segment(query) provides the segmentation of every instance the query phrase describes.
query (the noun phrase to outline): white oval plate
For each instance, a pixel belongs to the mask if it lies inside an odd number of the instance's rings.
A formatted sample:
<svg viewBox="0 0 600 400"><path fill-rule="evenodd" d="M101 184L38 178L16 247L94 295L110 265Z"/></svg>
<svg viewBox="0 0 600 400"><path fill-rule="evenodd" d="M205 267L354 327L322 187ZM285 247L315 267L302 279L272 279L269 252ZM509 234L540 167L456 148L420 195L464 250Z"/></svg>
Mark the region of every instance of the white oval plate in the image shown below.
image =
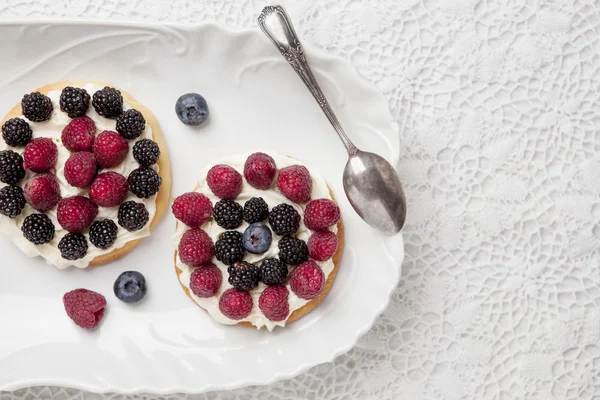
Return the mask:
<svg viewBox="0 0 600 400"><path fill-rule="evenodd" d="M10 390L33 385L63 385L96 392L198 392L267 383L293 376L317 364L327 362L350 349L386 307L390 294L399 281L403 251L402 235L384 239L359 219L343 195L341 175L346 159L344 148L307 90L266 37L257 30L235 32L216 25L186 27L78 22L5 22L0 23L0 94L0 111L3 115L26 93L49 82L65 79L104 80L127 90L156 114L166 137L173 166L173 196L192 189L202 164L225 156L259 148L268 148L298 158L321 171L337 195L346 225L346 245L338 276L329 296L315 311L285 328L270 332L216 324L183 293L174 273L172 238L175 222L169 212L153 234L124 259L99 268L59 270L38 259L27 258L6 239L0 240L1 263L0 275L0 390ZM352 140L361 148L380 153L394 163L397 159L397 128L384 97L362 79L346 61L307 49L308 57L325 92ZM61 301L63 293L80 286L105 294L109 307L99 328L91 332L76 327L65 314ZM206 96L211 112L210 122L199 130L182 126L173 111L177 96L194 90ZM149 283L149 295L143 303L133 307L123 304L112 295L112 284L119 273L132 268L145 274Z"/></svg>

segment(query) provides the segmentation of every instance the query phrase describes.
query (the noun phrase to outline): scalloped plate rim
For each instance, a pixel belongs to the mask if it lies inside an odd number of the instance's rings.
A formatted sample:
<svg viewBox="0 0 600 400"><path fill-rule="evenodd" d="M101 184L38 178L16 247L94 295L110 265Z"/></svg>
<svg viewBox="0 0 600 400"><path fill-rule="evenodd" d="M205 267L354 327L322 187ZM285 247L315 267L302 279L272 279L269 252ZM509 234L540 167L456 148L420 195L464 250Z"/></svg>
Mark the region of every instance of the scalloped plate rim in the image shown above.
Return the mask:
<svg viewBox="0 0 600 400"><path fill-rule="evenodd" d="M104 393L113 392L123 394L153 393L163 395L178 393L198 394L216 390L233 390L252 385L269 385L281 380L290 379L303 373L315 366L332 361L351 350L362 336L368 332L387 307L394 290L398 286L402 271L402 264L405 255L403 235L401 233L392 238L401 244L399 253L393 256L386 245L383 246L391 265L395 267L395 276L386 300L373 313L371 321L367 323L357 331L353 342L334 350L326 356L300 365L292 371L276 373L271 378L263 380L250 378L234 381L228 384L206 384L194 387L187 386L153 387L149 385L130 387L106 383L102 385L96 385L80 381L70 381L66 379L29 379L13 382L6 385L0 390L12 391L33 386L62 386L94 393ZM258 28L236 29L221 23L203 22L195 24L167 23L162 24L140 21L114 20L110 21L90 18L65 19L57 18L35 18L26 20L19 18L8 18L0 21L0 26L22 25L23 27L46 24L50 25L83 26L87 25L115 27L172 29L190 32L199 31L205 29L216 29L230 37L249 35L262 34ZM345 59L340 56L329 54L309 44L303 44L308 54L312 57L337 63L343 63L352 74L354 79L353 84L359 84L372 96L376 97L387 105L388 123L394 132L398 132L398 123L391 114L389 104L380 91L364 77ZM396 166L399 156L399 141L393 144L392 164Z"/></svg>

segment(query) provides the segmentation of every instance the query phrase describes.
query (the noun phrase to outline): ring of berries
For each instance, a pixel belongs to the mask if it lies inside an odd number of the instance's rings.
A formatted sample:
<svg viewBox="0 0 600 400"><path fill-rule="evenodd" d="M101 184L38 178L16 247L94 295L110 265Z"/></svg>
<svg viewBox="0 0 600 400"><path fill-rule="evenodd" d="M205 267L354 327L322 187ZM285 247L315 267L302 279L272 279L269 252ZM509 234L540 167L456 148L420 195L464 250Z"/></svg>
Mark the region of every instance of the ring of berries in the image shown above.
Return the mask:
<svg viewBox="0 0 600 400"><path fill-rule="evenodd" d="M9 186L0 193L0 218L11 218L20 223L24 238L37 245L51 242L60 252L63 259L72 261L84 258L90 248L109 252L121 230L137 231L149 223L149 214L144 203L127 198L150 198L158 192L162 180L156 172L160 151L158 144L145 136L146 121L142 113L136 109L123 110L124 102L120 90L105 87L93 93L81 88L66 86L56 97L38 92L26 94L21 101L22 116L7 120L2 126L2 137L8 149L0 151L0 181ZM143 168L146 174L135 181L135 190L131 190L126 176L106 169L119 167L125 159L134 166L126 166L125 174ZM63 114L68 122L54 135L44 137L39 135L48 132L38 124L56 117ZM100 208L118 208L118 219L95 218L102 214ZM111 130L99 132L96 123ZM145 183L151 174L153 179L150 186ZM64 156L66 148L71 154ZM65 187L78 188L66 191Z"/></svg>

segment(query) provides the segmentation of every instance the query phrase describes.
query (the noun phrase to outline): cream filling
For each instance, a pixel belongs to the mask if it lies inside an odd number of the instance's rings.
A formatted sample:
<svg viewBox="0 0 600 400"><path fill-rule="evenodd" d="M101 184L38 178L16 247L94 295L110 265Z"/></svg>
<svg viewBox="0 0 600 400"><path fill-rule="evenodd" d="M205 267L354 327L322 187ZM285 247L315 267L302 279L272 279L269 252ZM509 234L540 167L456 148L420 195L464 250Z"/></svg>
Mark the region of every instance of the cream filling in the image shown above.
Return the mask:
<svg viewBox="0 0 600 400"><path fill-rule="evenodd" d="M217 295L209 298L201 298L197 296L190 290L190 294L193 300L207 311L218 322L231 325L243 321L250 322L259 329L264 326L270 331L276 326L285 326L287 320L276 322L267 319L258 306L259 297L266 286L262 283L251 292L253 300L253 308L251 314L246 318L240 321L232 320L223 315L219 309L218 300L223 292L232 287L228 282L227 266L213 257L213 263L222 271L223 281ZM242 191L235 200L242 205L252 197L262 197L271 209L278 204L285 203L292 205L303 217L303 208L285 197L273 186L267 190L256 189L244 181ZM197 192L205 194L214 205L220 199L214 195L207 185L206 176L209 169L216 164L226 164L234 168L243 175L244 164L250 153L225 158L203 168L200 173ZM325 181L320 174L308 167L313 181L311 199L325 198L331 199L330 191ZM273 233L273 241L268 251L262 254L255 254L245 253L244 260L251 263L259 263L266 258L278 256L278 242L280 237ZM176 265L182 272L179 279L182 285L190 289L190 276L195 267L190 267L181 262L179 256L176 257ZM268 151L264 151L274 159L278 169L296 164L305 165L295 159ZM212 218L202 226L215 243L220 234L227 230L217 225ZM289 302L290 314L309 302L300 298L293 293L288 282L286 285L289 291ZM307 241L313 231L305 227L303 220L295 237ZM315 261L321 268L327 278L334 268L334 264L331 259L324 262ZM176 248L185 230L190 229L182 223L178 223L176 233L173 238ZM245 222L236 230L243 233L249 224ZM337 226L330 227L333 232L337 233Z"/></svg>
<svg viewBox="0 0 600 400"><path fill-rule="evenodd" d="M109 253L116 249L120 248L130 241L145 237L150 235L150 223L153 219L156 212L156 195L148 199L141 199L129 192L126 199L144 203L149 213L149 221L140 231L130 232L119 226L116 240L112 247L106 250L102 250L97 248L89 242L89 235L85 233L88 243L88 251L84 258L73 261L63 259L58 248L58 244L61 238L68 233L58 223L56 216L56 207L46 213L52 221L56 230L54 238L51 242L41 245L36 245L25 239L20 229L24 219L29 215L37 211L27 204L22 212L17 218L13 219L0 215L0 232L12 240L26 255L31 257L38 256L44 257L48 263L62 269L72 266L79 268L86 268L95 257ZM87 195L90 188L76 188L69 185L64 176L64 163L71 154L62 144L60 139L63 128L71 121L67 114L60 110L59 101L61 90L56 90L47 94L53 104L53 114L49 121L38 123L27 121L33 130L33 137L48 137L54 140L58 148L58 156L56 166L56 176L63 198L75 195ZM102 172L115 171L126 177L139 166L133 155L132 149L135 142L144 138L153 139L152 129L147 123L145 129L138 139L129 141L129 151L124 161L115 168L107 169ZM91 105L86 115L95 122L98 134L105 130L115 131L116 121L99 116ZM118 206L110 208L99 207L98 214L95 220L110 219L117 223ZM86 84L83 88L92 96L97 91L104 87L96 84ZM0 150L10 149L22 154L25 148L13 148L7 145L4 141L0 141ZM27 170L27 176L19 183L22 187L33 174ZM124 102L124 110L131 109L130 105ZM158 173L158 165L153 167ZM0 182L0 187L6 185Z"/></svg>

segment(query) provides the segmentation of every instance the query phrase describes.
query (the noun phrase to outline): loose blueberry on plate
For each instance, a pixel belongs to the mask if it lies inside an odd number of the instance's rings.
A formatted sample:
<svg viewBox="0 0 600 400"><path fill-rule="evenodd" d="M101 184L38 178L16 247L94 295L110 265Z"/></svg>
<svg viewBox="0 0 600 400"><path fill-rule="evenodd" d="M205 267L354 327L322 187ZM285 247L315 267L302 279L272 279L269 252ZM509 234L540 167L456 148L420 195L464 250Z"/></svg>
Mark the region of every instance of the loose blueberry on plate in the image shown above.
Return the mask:
<svg viewBox="0 0 600 400"><path fill-rule="evenodd" d="M197 126L205 122L210 114L206 100L200 95L196 93L188 93L179 97L176 103L175 110L180 121L187 125Z"/></svg>
<svg viewBox="0 0 600 400"><path fill-rule="evenodd" d="M146 280L142 274L136 271L125 271L118 277L113 286L114 292L117 298L126 303L137 303L145 297L147 290Z"/></svg>
<svg viewBox="0 0 600 400"><path fill-rule="evenodd" d="M253 223L246 229L243 235L243 245L246 250L251 253L256 254L261 254L267 251L271 245L272 239L272 235L271 231L267 225L260 223Z"/></svg>

